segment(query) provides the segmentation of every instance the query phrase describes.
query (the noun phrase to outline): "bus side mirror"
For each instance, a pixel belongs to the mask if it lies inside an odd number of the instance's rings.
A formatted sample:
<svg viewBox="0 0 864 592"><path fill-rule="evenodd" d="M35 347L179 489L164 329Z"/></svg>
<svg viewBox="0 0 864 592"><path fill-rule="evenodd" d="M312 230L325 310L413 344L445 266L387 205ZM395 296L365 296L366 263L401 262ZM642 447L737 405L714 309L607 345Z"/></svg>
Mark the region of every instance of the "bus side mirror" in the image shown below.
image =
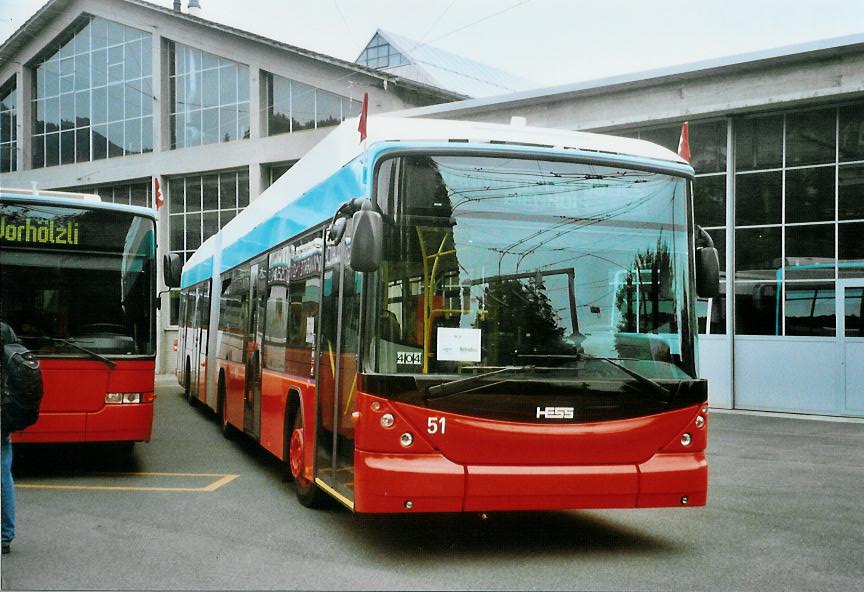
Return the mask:
<svg viewBox="0 0 864 592"><path fill-rule="evenodd" d="M338 245L344 237L345 232L347 228L347 219L343 217L339 217L332 223L327 232L328 240L334 245Z"/></svg>
<svg viewBox="0 0 864 592"><path fill-rule="evenodd" d="M696 287L697 295L702 298L714 298L719 296L720 292L720 279L719 260L717 250L713 246L697 248L696 253Z"/></svg>
<svg viewBox="0 0 864 592"><path fill-rule="evenodd" d="M363 272L372 272L377 270L381 262L383 243L383 220L380 213L364 206L364 208L354 213L352 218L353 224L353 236L351 244L350 261L350 266L354 271Z"/></svg>
<svg viewBox="0 0 864 592"><path fill-rule="evenodd" d="M718 297L720 293L720 284L719 257L710 234L699 225L695 226L696 266L696 288L697 296L703 298L711 298Z"/></svg>
<svg viewBox="0 0 864 592"><path fill-rule="evenodd" d="M163 277L165 285L170 288L176 288L180 286L181 274L183 265L180 254L176 253L169 253L163 256Z"/></svg>

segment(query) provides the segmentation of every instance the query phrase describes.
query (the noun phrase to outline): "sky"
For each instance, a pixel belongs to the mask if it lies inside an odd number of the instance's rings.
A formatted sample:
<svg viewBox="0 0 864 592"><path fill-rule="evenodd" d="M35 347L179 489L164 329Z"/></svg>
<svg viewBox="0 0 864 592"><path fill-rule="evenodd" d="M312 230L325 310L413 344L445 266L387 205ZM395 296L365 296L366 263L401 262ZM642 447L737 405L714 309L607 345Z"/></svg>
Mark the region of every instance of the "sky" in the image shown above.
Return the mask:
<svg viewBox="0 0 864 592"><path fill-rule="evenodd" d="M842 36L864 33L864 0L570 0L200 0L202 17L293 45L354 62L378 27L519 75L536 83L536 87L555 86ZM0 40L5 40L45 3L40 0L0 0ZM150 0L155 4L172 7L172 0Z"/></svg>

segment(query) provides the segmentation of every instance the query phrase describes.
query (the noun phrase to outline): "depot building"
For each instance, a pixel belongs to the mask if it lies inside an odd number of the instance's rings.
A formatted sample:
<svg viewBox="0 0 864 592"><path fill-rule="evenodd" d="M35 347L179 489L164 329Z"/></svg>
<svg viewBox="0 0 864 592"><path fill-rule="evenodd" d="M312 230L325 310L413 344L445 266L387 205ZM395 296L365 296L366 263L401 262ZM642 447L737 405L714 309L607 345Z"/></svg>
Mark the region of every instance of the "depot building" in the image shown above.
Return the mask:
<svg viewBox="0 0 864 592"><path fill-rule="evenodd" d="M864 417L864 36L848 37L553 88L532 88L528 81L379 30L354 62L347 62L206 20L206 5L199 15L176 3L174 9L136 0L51 0L0 47L0 186L96 192L108 201L153 206L156 182L167 203L159 209L159 249L188 255L253 200L343 119L356 115L364 92L370 95L370 113L398 111L404 115L508 123L516 115L532 126L603 132L648 140L676 150L682 122L689 121L696 223L709 231L720 253L724 289L720 298L700 302L700 369L710 381L710 402L714 407ZM165 293L161 310L158 369L173 372L177 294Z"/></svg>

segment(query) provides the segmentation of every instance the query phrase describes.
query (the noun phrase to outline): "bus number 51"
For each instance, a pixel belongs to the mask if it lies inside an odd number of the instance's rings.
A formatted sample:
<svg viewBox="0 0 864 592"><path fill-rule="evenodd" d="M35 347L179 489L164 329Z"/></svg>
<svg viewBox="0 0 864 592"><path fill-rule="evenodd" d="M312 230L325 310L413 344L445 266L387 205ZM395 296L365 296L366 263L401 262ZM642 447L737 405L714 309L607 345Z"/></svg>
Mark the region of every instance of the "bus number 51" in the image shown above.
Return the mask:
<svg viewBox="0 0 864 592"><path fill-rule="evenodd" d="M446 428L446 417L427 417L427 432L430 434L435 434L440 432L441 435L445 434Z"/></svg>

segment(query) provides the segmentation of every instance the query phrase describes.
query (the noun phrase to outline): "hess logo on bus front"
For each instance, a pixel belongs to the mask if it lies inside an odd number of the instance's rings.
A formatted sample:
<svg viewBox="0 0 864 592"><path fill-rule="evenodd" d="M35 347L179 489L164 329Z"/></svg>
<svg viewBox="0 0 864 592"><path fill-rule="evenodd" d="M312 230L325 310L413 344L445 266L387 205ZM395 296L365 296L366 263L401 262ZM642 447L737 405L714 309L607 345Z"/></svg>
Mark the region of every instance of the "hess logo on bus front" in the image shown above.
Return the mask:
<svg viewBox="0 0 864 592"><path fill-rule="evenodd" d="M574 419L574 407L538 407L536 409L536 418L555 419Z"/></svg>

